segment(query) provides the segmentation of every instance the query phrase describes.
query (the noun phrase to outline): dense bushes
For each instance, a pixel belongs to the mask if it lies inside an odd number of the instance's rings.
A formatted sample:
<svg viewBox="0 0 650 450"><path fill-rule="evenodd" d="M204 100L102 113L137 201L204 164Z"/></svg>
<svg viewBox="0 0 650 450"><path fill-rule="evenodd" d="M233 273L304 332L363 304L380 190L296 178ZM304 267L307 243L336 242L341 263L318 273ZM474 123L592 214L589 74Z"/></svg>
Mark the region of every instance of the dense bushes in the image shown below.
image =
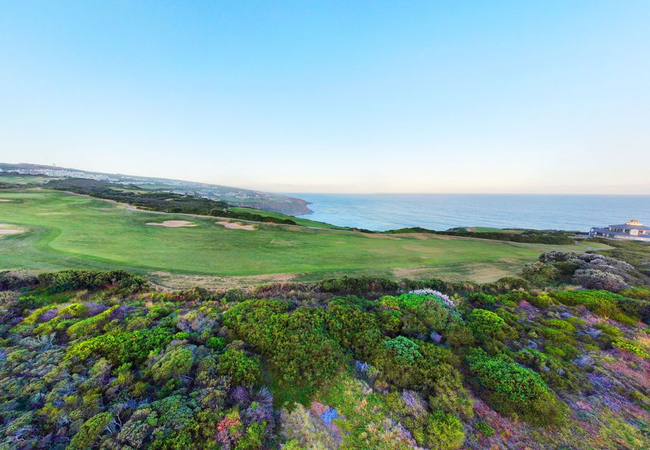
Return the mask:
<svg viewBox="0 0 650 450"><path fill-rule="evenodd" d="M84 423L78 433L73 438L67 448L70 450L85 450L93 447L93 445L100 435L109 424L113 418L111 414L107 412L95 415Z"/></svg>
<svg viewBox="0 0 650 450"><path fill-rule="evenodd" d="M122 270L105 271L83 270L65 270L60 272L50 273L42 273L38 278L40 284L54 292L60 292L72 290L95 290L113 287L122 290L132 293L146 289L150 287L149 283L143 278Z"/></svg>
<svg viewBox="0 0 650 450"><path fill-rule="evenodd" d="M562 405L539 375L533 371L517 364L505 355L490 357L481 349L476 349L467 358L469 368L477 378L487 397L498 411L510 415L519 415L525 420L538 425L549 425L561 422L565 414Z"/></svg>
<svg viewBox="0 0 650 450"><path fill-rule="evenodd" d="M91 357L103 356L113 364L119 366L130 362L136 364L141 363L148 357L150 352L163 349L174 337L173 332L167 328L157 327L149 330L139 330L114 334L104 334L79 343L70 348L66 354L66 358L75 358L82 361Z"/></svg>
<svg viewBox="0 0 650 450"><path fill-rule="evenodd" d="M493 312L481 309L473 309L468 317L468 325L477 340L484 343L496 341L501 342L507 338L511 338L515 336L514 331L506 323L503 319Z"/></svg>
<svg viewBox="0 0 650 450"><path fill-rule="evenodd" d="M602 316L611 318L626 323L635 323L639 318L643 318L647 321L650 317L650 312L647 306L647 303L641 300L630 299L614 293L606 291L587 291L570 291L558 292L549 294L552 298L560 303L571 306L583 306L589 310Z"/></svg>
<svg viewBox="0 0 650 450"><path fill-rule="evenodd" d="M38 283L38 278L34 276L20 272L14 271L0 271L0 291L6 291L10 290L17 291L22 289L35 287Z"/></svg>
<svg viewBox="0 0 650 450"><path fill-rule="evenodd" d="M259 358L247 356L243 350L235 348L230 348L222 355L219 358L217 369L220 374L230 376L234 385L248 386L255 385L261 381L261 366Z"/></svg>
<svg viewBox="0 0 650 450"><path fill-rule="evenodd" d="M648 400L642 384L649 364L650 344L646 327L636 323L649 305L644 291L623 291L628 297L604 291L576 291L534 294L519 290L496 296L482 289L459 297L423 287L402 295L378 295L388 284L356 297L337 298L294 284L286 289L306 296L289 300L249 299L253 296L284 293L283 288L243 289L226 302L224 296L195 289L178 293L149 292L117 295L113 283L107 290L56 293L40 288L27 295L3 292L0 301L0 448L32 448L169 449L386 448L477 449L501 445L514 448L563 447L605 448L613 442L625 448L647 448L650 441L634 423L645 423ZM93 286L83 276L62 282ZM625 326L605 318L614 316L626 320ZM346 280L343 290L357 288ZM589 436L580 428L589 422ZM500 413L516 420L503 420Z"/></svg>
<svg viewBox="0 0 650 450"><path fill-rule="evenodd" d="M537 286L544 287L551 285L568 284L577 285L587 289L605 290L616 292L631 285L642 284L650 284L650 279L628 262L605 256L601 254L550 251L540 255L538 262L527 265L523 268L522 276ZM646 254L646 258L650 258L650 250Z"/></svg>
<svg viewBox="0 0 650 450"><path fill-rule="evenodd" d="M228 310L223 316L224 324L268 359L277 373L281 375L284 382L318 384L335 375L342 367L344 359L344 352L336 341L331 338L326 330L326 318L322 309L302 307L290 312L288 303L280 301L246 301Z"/></svg>

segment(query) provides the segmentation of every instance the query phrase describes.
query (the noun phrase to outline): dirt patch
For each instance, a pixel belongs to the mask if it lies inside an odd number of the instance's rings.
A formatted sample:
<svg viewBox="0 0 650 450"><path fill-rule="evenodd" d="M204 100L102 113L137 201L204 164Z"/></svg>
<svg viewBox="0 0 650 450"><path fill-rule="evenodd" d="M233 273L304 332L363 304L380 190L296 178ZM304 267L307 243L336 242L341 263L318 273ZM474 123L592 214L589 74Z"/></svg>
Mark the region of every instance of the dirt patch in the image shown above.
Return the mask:
<svg viewBox="0 0 650 450"><path fill-rule="evenodd" d="M197 286L209 289L224 289L253 287L261 284L273 282L286 282L294 280L300 274L277 274L246 276L235 276L227 277L171 274L167 272L154 272L149 275L153 282L164 287L175 289L180 289L189 288Z"/></svg>
<svg viewBox="0 0 650 450"><path fill-rule="evenodd" d="M12 202L12 200L10 199L4 199L0 198L0 202Z"/></svg>
<svg viewBox="0 0 650 450"><path fill-rule="evenodd" d="M250 224L246 225L240 223L232 222L228 222L222 221L220 222L216 222L216 224L221 225L228 229L244 230L248 230L251 231L256 230L255 226Z"/></svg>
<svg viewBox="0 0 650 450"><path fill-rule="evenodd" d="M161 223L155 222L149 222L145 224L147 225L156 226L160 226L168 228L189 227L196 227L197 225L193 223L187 221L179 220L169 220Z"/></svg>
<svg viewBox="0 0 650 450"><path fill-rule="evenodd" d="M43 216L58 215L70 215L70 213L58 212L50 212L46 213L38 213L37 215Z"/></svg>

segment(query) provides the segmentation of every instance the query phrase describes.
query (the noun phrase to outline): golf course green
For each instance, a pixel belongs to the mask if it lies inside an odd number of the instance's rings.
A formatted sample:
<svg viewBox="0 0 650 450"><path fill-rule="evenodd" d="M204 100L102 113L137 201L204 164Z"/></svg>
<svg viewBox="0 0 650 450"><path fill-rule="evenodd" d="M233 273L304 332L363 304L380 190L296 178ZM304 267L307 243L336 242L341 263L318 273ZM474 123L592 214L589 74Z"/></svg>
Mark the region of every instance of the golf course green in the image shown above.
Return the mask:
<svg viewBox="0 0 650 450"><path fill-rule="evenodd" d="M579 245L557 246L504 242L420 234L383 235L297 226L254 223L244 228L238 226L241 221L205 217L138 211L107 201L43 189L0 190L0 270L19 269L37 272L76 268L110 269L123 268L174 284L174 278L201 277L206 280L212 277L250 277L258 280L316 280L327 276L354 275L376 275L394 277L425 278L438 277L451 280L493 281L501 277L518 275L523 264L534 261L541 252L556 249L582 251L587 248ZM167 221L186 221L188 226L167 227L159 225Z"/></svg>

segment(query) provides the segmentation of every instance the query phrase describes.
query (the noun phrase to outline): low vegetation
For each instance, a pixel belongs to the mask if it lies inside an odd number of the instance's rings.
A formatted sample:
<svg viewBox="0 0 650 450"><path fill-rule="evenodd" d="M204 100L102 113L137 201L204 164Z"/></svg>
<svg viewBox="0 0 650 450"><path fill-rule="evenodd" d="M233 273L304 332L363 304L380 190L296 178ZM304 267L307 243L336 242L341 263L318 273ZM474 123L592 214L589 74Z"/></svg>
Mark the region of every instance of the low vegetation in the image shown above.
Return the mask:
<svg viewBox="0 0 650 450"><path fill-rule="evenodd" d="M215 292L199 288L174 292L160 292L140 277L121 271L70 270L33 277L15 272L0 274L0 443L1 449L140 449L304 449L461 449L508 448L641 449L650 447L650 379L650 340L647 291L642 288L628 288L617 293L600 290L526 290L513 281L490 285L372 278L330 278L314 284L285 283Z"/></svg>

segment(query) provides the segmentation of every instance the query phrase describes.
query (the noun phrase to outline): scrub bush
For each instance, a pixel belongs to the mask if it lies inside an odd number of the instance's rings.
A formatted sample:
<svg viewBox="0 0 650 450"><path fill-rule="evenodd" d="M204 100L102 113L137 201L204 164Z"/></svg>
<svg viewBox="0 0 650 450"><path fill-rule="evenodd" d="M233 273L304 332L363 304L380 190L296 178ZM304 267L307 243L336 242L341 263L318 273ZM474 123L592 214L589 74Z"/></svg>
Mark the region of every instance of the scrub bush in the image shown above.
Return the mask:
<svg viewBox="0 0 650 450"><path fill-rule="evenodd" d="M480 385L485 391L486 396L495 409L510 416L519 415L526 421L536 425L552 425L557 424L563 420L565 413L562 405L539 375L535 372L516 363L510 358L502 354L495 357L490 357L481 349L475 349L467 358L470 371L476 376Z"/></svg>

